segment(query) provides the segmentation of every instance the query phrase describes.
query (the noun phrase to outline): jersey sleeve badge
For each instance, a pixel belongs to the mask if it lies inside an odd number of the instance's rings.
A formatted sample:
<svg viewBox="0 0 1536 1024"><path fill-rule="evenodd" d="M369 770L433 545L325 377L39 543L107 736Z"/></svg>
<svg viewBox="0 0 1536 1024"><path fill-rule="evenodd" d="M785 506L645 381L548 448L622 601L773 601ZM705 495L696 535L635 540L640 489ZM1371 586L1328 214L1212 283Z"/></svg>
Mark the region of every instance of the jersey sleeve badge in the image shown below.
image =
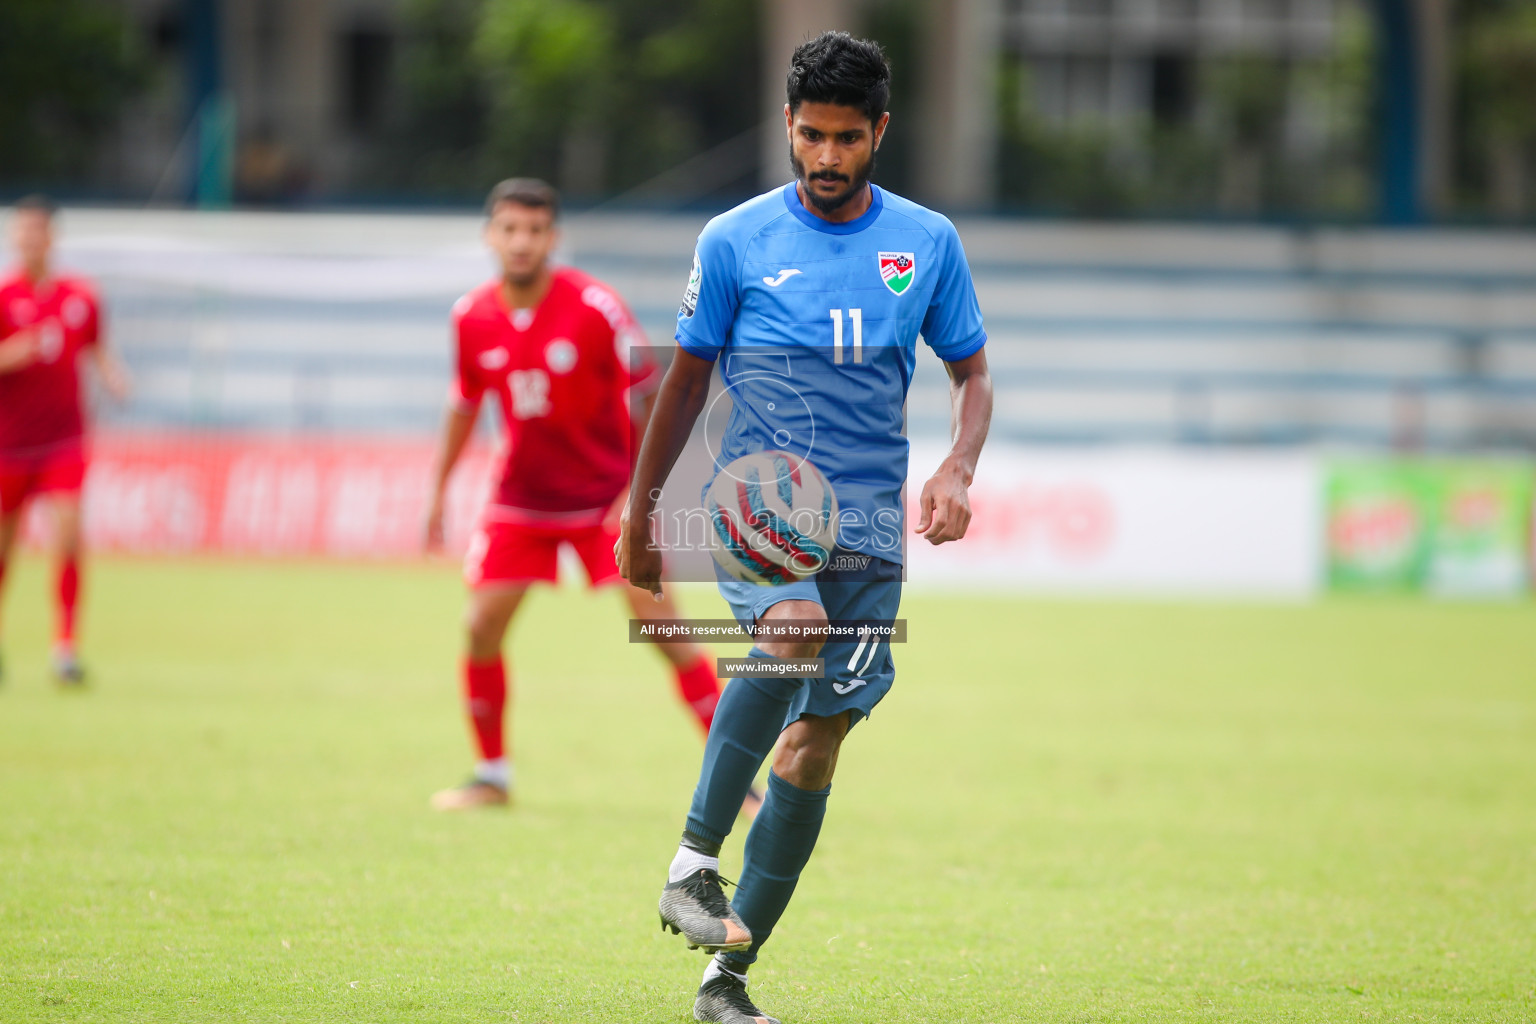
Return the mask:
<svg viewBox="0 0 1536 1024"><path fill-rule="evenodd" d="M690 274L681 305L681 312L684 317L691 318L695 313L700 292L702 273L699 256L696 249Z"/></svg>
<svg viewBox="0 0 1536 1024"><path fill-rule="evenodd" d="M910 252L882 252L878 253L879 272L883 282L892 293L899 296L906 292L915 280L915 254Z"/></svg>

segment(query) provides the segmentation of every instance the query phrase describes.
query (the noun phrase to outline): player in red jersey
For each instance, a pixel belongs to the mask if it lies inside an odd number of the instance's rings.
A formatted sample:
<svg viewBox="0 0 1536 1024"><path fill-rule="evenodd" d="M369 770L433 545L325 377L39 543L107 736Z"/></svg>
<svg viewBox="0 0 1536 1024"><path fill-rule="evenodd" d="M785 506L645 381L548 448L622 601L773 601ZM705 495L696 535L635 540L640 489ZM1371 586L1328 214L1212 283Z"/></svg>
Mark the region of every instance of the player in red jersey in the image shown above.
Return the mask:
<svg viewBox="0 0 1536 1024"><path fill-rule="evenodd" d="M514 179L498 184L488 197L485 239L501 265L501 275L465 295L453 308L452 323L456 353L454 387L434 466L426 528L428 547L442 543L444 495L449 475L470 437L483 397L495 395L506 428L497 489L476 527L465 560L465 579L471 589L463 680L466 707L480 758L470 781L434 795L432 806L448 811L507 803L514 777L503 734L508 685L501 646L510 622L533 582L555 582L559 547L569 545L580 558L593 588L621 584L614 554L619 515L626 501L634 438L648 417L659 373L646 348L644 336L624 302L604 284L575 269L549 264L557 239L558 196L549 185L530 179ZM721 688L709 656L692 644L658 644L672 667L678 692L707 733ZM676 619L674 604L630 587L619 587L636 619ZM753 814L761 799L753 793L742 810Z"/></svg>
<svg viewBox="0 0 1536 1024"><path fill-rule="evenodd" d="M118 400L126 397L129 385L125 370L102 342L100 306L91 286L81 278L53 274L51 264L55 207L46 199L35 195L17 202L11 222L11 239L19 264L0 281L0 588L20 529L24 507L34 497L44 501L51 514L51 533L56 555L56 629L53 670L61 683L79 684L85 679L75 648L75 621L80 589L81 540L79 499L86 466L86 423L77 364L81 355L89 356L107 390Z"/></svg>

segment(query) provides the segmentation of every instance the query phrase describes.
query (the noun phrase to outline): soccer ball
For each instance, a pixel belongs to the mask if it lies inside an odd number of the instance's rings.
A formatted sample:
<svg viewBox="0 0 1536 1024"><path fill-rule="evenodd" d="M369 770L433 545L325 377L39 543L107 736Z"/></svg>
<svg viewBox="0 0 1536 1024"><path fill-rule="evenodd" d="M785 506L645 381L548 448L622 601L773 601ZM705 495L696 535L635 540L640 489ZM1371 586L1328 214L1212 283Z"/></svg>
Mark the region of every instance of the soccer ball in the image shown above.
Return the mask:
<svg viewBox="0 0 1536 1024"><path fill-rule="evenodd" d="M712 528L709 534L712 557L723 570L736 579L758 584L776 585L809 578L826 565L836 541L838 506L832 487L822 473L806 459L783 451L765 451L740 457L722 469L706 490L704 503Z"/></svg>

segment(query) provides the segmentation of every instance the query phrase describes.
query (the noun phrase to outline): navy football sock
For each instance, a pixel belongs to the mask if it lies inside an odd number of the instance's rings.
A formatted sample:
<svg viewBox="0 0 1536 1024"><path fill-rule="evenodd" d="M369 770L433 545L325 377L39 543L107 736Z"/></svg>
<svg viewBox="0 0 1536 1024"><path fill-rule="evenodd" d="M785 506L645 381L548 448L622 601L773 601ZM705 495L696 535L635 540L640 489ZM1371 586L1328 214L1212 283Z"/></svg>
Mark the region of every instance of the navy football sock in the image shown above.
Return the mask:
<svg viewBox="0 0 1536 1024"><path fill-rule="evenodd" d="M732 905L753 936L753 944L748 951L724 954L734 967L752 963L785 909L797 885L798 879L816 844L831 787L812 791L798 788L769 771L767 797L746 839L744 866Z"/></svg>
<svg viewBox="0 0 1536 1024"><path fill-rule="evenodd" d="M686 825L688 833L718 844L729 834L752 782L783 728L790 703L804 681L800 678L739 678L731 680L721 695L706 742L700 778L694 794ZM748 657L775 660L754 646Z"/></svg>

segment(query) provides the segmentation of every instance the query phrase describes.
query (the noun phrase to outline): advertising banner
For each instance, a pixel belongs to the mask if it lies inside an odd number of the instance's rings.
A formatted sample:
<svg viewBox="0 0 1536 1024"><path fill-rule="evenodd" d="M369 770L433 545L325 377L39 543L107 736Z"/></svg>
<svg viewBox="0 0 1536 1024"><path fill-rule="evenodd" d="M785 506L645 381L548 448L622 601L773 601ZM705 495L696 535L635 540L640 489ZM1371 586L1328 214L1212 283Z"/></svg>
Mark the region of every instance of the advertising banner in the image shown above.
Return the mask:
<svg viewBox="0 0 1536 1024"><path fill-rule="evenodd" d="M1522 460L1346 460L1329 464L1324 496L1327 520L1327 577L1330 588L1338 591L1425 592L1446 596L1507 597L1524 594L1530 581L1533 467Z"/></svg>
<svg viewBox="0 0 1536 1024"><path fill-rule="evenodd" d="M909 536L907 579L913 583L978 583L1032 592L1304 598L1320 591L1321 523L1317 461L1307 453L1137 451L1043 448L989 444L970 495L974 519L965 540L936 547ZM908 494L909 520L915 512L922 484L942 458L943 449L914 444Z"/></svg>
<svg viewBox="0 0 1536 1024"><path fill-rule="evenodd" d="M1322 462L1309 453L1136 451L988 445L970 495L974 519L964 541L933 547L911 533L922 485L943 457L941 446L916 443L912 452L908 492L907 580L914 585L987 586L1026 592L1302 599L1323 590L1502 598L1527 593L1532 575L1533 464L1525 461L1357 459ZM100 436L94 443L83 500L87 540L95 550L143 554L223 554L290 557L396 558L419 553L433 443L423 440L246 437L186 432ZM487 447L471 447L451 480L445 522L448 552L462 553L493 481L494 457ZM25 528L29 543L43 541L43 520L35 508Z"/></svg>
<svg viewBox="0 0 1536 1024"><path fill-rule="evenodd" d="M94 442L82 501L86 539L94 550L144 554L225 553L267 556L398 557L420 552L432 442L346 439L293 439L158 433L98 437ZM451 481L445 508L446 547L453 553L462 552L492 480L493 462L490 451L472 447L464 456ZM27 522L27 540L40 542L45 525L37 507Z"/></svg>

